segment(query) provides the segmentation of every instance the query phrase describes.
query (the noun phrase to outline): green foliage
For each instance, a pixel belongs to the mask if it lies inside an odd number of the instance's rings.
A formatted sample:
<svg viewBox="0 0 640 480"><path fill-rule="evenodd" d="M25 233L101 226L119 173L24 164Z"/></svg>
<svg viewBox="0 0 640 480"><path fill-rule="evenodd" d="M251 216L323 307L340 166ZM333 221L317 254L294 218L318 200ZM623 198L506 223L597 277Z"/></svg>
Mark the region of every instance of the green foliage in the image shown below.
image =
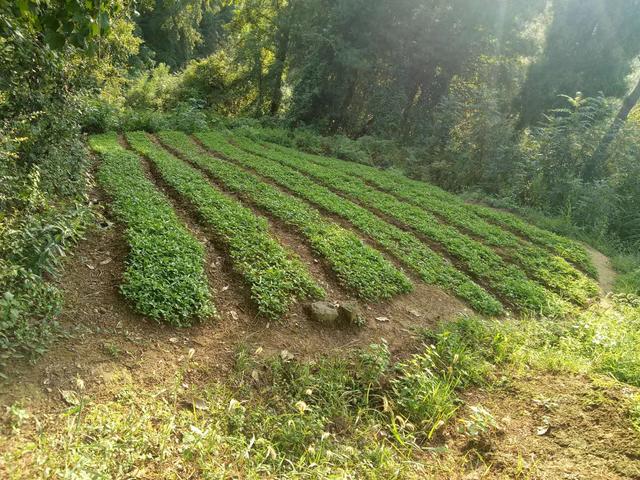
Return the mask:
<svg viewBox="0 0 640 480"><path fill-rule="evenodd" d="M180 68L189 60L198 55L207 55L211 54L225 35L221 27L228 19L231 6L226 2L214 2L202 0L186 0L178 2L170 0L152 0L142 2L139 15L136 19L142 37L157 59L175 69Z"/></svg>
<svg viewBox="0 0 640 480"><path fill-rule="evenodd" d="M638 15L638 4L633 0L622 0L612 3L605 0L555 0L553 4L553 17L547 29L544 50L535 63L531 65L517 102L523 125L531 125L542 119L545 111L562 105L561 95L575 95L579 92L586 96L595 96L602 92L608 96L623 96L627 89L626 79L632 68L632 62L640 51L640 21Z"/></svg>
<svg viewBox="0 0 640 480"><path fill-rule="evenodd" d="M627 293L636 295L640 295L640 267L637 267L633 270L629 271L619 274L616 280L615 285L616 292Z"/></svg>
<svg viewBox="0 0 640 480"><path fill-rule="evenodd" d="M518 310L534 312L550 315L566 313L568 305L553 294L527 278L522 271L506 262L494 251L449 225L439 222L437 218L423 209L401 201L391 195L368 186L365 182L339 170L306 161L302 155L292 150L272 149L262 149L254 147L254 151L311 176L322 183L370 208L383 214L439 244L453 257L459 260L469 272L486 282L508 302L512 303Z"/></svg>
<svg viewBox="0 0 640 480"><path fill-rule="evenodd" d="M274 161L248 153L230 143L221 135L213 131L200 133L196 135L207 147L276 182L290 191L327 211L335 214L346 220L378 243L404 263L407 267L417 272L424 281L438 285L450 290L470 303L472 307L483 313L493 315L502 312L502 305L491 295L446 261L438 254L430 249L414 236L384 221L369 211L321 186L293 169ZM247 140L238 135L234 140L236 144L248 149Z"/></svg>
<svg viewBox="0 0 640 480"><path fill-rule="evenodd" d="M631 401L630 410L630 415L633 426L636 431L640 432L640 396L636 395Z"/></svg>
<svg viewBox="0 0 640 480"><path fill-rule="evenodd" d="M130 250L121 290L125 297L131 300L136 310L156 320L161 320L177 326L189 326L194 319L206 317L214 312L209 299L208 285L204 269L205 255L204 248L181 223L169 202L145 176L138 157L120 147L114 134L90 137L91 147L103 157L98 176L99 181L113 200L112 207L116 217L126 225L126 237Z"/></svg>
<svg viewBox="0 0 640 480"><path fill-rule="evenodd" d="M3 2L0 6L3 10L7 9L20 24L9 21L2 21L2 28L11 31L20 32L20 28L27 28L40 33L48 46L55 49L62 49L67 43L82 48L92 47L95 40L109 31L110 27L110 16L121 7L121 3L116 1L69 1L63 5L58 2L47 0L43 1L33 0L19 0L10 8Z"/></svg>
<svg viewBox="0 0 640 480"><path fill-rule="evenodd" d="M212 186L202 174L153 143L143 132L127 133L127 138L132 147L149 158L157 168L161 177L182 196L194 206L205 223L210 226L221 244L226 247L234 267L244 278L251 290L251 296L261 314L270 319L279 319L297 299L308 297L323 297L324 292L311 277L308 271L301 262L272 238L265 220L254 215L252 211L226 196Z"/></svg>
<svg viewBox="0 0 640 480"><path fill-rule="evenodd" d="M177 132L162 132L159 136L163 143L180 152L188 160L201 168L211 175L225 187L298 229L307 239L314 250L327 259L338 278L345 286L355 291L357 295L366 300L382 300L408 291L412 288L409 279L396 269L376 251L366 245L354 234L334 223L323 219L320 213L303 202L285 194L281 191L262 182L256 177L247 173L230 163L205 154L185 135Z"/></svg>
<svg viewBox="0 0 640 480"><path fill-rule="evenodd" d="M31 184L25 185L25 190L18 192L20 202L27 202L18 210L5 210L0 217L0 291L2 295L0 302L0 375L2 377L6 359L25 357L31 359L44 352L53 338L59 331L55 318L61 307L61 295L57 288L45 279L45 274L53 277L58 271L64 257L72 245L81 238L92 217L90 211L82 205L73 203L62 208L47 203L39 189L37 170L33 172Z"/></svg>
<svg viewBox="0 0 640 480"><path fill-rule="evenodd" d="M375 186L393 194L397 198L422 208L455 226L464 232L468 232L490 246L497 247L505 259L515 261L523 267L529 275L558 292L562 296L583 305L598 292L598 285L587 278L560 257L549 254L546 250L523 241L512 233L482 219L468 206L451 196L442 195L438 196L433 193L434 188L423 183L412 182L395 175L362 165L342 161L323 156L299 154L300 158L359 177Z"/></svg>
<svg viewBox="0 0 640 480"><path fill-rule="evenodd" d="M91 212L83 203L78 194L83 182L76 183L75 175L84 175L82 168L86 163L83 158L79 166L72 163L84 150L76 151L73 136L66 136L62 141L69 140L67 153L70 161L65 166L62 145L53 144L46 155L42 155L30 165L24 165L21 159L28 158L41 148L42 142L31 143L32 137L19 136L30 132L28 125L20 125L17 129L3 128L0 146L0 293L2 300L0 327L0 376L7 359L22 356L31 359L43 352L58 330L55 317L61 306L60 292L45 277L52 278L56 275L68 250L82 235L92 218ZM72 170L69 175L60 175L59 167ZM59 192L67 194L67 197L58 198L52 195ZM42 172L49 177L47 182L42 181ZM59 182L55 186L50 183L54 178Z"/></svg>

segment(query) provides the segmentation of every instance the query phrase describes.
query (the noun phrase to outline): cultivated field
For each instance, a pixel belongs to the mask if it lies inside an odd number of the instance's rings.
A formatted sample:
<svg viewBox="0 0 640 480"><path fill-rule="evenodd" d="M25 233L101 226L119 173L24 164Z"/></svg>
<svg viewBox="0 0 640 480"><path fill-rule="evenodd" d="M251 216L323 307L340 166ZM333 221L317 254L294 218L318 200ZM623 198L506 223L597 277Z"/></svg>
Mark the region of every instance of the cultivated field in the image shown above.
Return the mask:
<svg viewBox="0 0 640 480"><path fill-rule="evenodd" d="M205 246L180 219L175 208L189 210L212 243L223 253L249 294L258 316L268 321L283 318L294 304L315 299L334 300L313 273L312 266L273 234L270 224L284 225L294 242L303 242L346 293L365 304L380 303L411 292L418 282L436 286L481 314L498 315L506 313L563 316L589 304L598 294L595 269L582 245L531 225L512 214L468 203L430 184L412 180L395 171L384 171L369 166L311 154L218 131L201 132L192 136L179 132L167 131L153 135L142 132L96 135L90 139L91 148L102 158L97 178L111 200L111 213L125 228L129 254L121 291L138 312L155 319L182 326L216 314L216 292L210 287L205 266Z"/></svg>

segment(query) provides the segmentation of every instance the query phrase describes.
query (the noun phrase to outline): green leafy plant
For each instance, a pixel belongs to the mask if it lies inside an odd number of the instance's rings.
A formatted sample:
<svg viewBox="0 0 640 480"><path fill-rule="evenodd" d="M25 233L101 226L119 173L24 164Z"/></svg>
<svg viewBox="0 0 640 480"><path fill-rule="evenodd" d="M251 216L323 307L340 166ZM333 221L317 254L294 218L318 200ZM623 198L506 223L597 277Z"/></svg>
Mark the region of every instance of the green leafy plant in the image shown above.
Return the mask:
<svg viewBox="0 0 640 480"><path fill-rule="evenodd" d="M502 305L494 297L410 233L404 231L381 219L371 212L352 202L338 195L292 168L279 163L247 152L228 142L223 135L217 132L210 131L196 134L197 138L208 148L277 183L285 188L315 205L346 220L391 253L413 271L417 272L425 282L440 285L466 300L478 311L488 314L496 314L502 312ZM235 137L233 141L242 146L243 137Z"/></svg>
<svg viewBox="0 0 640 480"><path fill-rule="evenodd" d="M177 132L161 132L158 137L172 148L177 150L189 160L204 170L227 188L298 229L307 239L314 250L327 259L341 282L365 300L378 300L409 291L411 287L410 281L381 255L376 251L364 244L356 235L334 223L325 220L317 210L309 206L304 202L260 181L257 177L246 172L233 164L206 154L184 134Z"/></svg>
<svg viewBox="0 0 640 480"><path fill-rule="evenodd" d="M157 169L161 177L173 188L193 205L204 222L211 227L219 241L227 248L235 269L243 276L251 290L251 295L261 314L268 318L280 318L297 299L308 297L323 297L324 292L311 277L308 271L301 262L272 238L265 220L254 215L252 211L226 196L212 186L202 174L165 150L154 144L144 132L127 133L127 138L132 147L149 158Z"/></svg>
<svg viewBox="0 0 640 480"><path fill-rule="evenodd" d="M369 186L362 180L337 169L304 160L299 153L289 149L285 152L281 150L262 149L254 145L253 150L271 159L293 168L308 175L331 188L355 200L375 212L380 212L391 219L441 245L448 254L462 262L468 271L484 281L517 309L523 311L554 315L566 313L570 306L560 298L530 279L519 269L507 263L494 251L453 227L441 222L432 214L421 208L399 200L393 196Z"/></svg>
<svg viewBox="0 0 640 480"><path fill-rule="evenodd" d="M103 157L98 174L99 181L113 200L112 207L115 216L126 225L126 239L130 248L124 279L121 289L124 295L132 301L136 310L156 320L162 320L178 326L190 325L196 318L204 318L214 313L204 269L205 255L204 248L181 223L169 202L145 176L138 156L121 148L114 133L90 137L90 146Z"/></svg>
<svg viewBox="0 0 640 480"><path fill-rule="evenodd" d="M411 181L399 182L397 176L388 172L327 157L298 153L301 158L359 177L377 187L392 194L398 198L429 211L462 231L482 240L488 245L499 248L499 252L508 260L512 260L523 266L532 277L555 290L564 297L583 305L598 292L597 284L575 269L562 258L549 252L518 237L510 231L485 220L476 214L474 210L451 195L446 199L432 194L433 187L424 183L420 184Z"/></svg>

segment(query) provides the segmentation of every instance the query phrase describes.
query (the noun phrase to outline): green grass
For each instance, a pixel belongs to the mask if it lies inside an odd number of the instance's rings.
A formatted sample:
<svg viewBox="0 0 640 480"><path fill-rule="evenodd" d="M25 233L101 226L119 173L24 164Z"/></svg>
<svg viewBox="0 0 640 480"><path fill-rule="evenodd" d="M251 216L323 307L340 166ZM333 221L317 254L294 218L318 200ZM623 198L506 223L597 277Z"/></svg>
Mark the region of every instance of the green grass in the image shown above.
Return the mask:
<svg viewBox="0 0 640 480"><path fill-rule="evenodd" d="M396 170L382 170L366 165L323 156L306 153L283 146L269 143L262 146L269 150L291 155L296 155L309 161L332 167L361 178L383 189L397 194L402 192L403 198L422 203L430 204L433 200L445 205L461 206L481 217L513 231L547 248L578 266L591 276L597 279L597 272L588 253L583 246L574 241L535 226L524 221L513 214L477 205L470 205L465 203L459 198L433 185L411 179Z"/></svg>
<svg viewBox="0 0 640 480"><path fill-rule="evenodd" d="M269 158L300 171L369 208L379 212L442 246L448 254L460 260L469 272L486 282L507 301L520 311L545 315L557 315L566 313L571 307L559 297L528 278L521 269L504 261L499 255L489 248L453 227L439 222L434 215L414 205L401 201L389 194L370 187L361 179L348 176L338 171L310 162L302 161L294 155L279 153L271 154L267 152Z"/></svg>
<svg viewBox="0 0 640 480"><path fill-rule="evenodd" d="M205 256L204 248L179 221L169 202L144 175L138 156L123 149L114 134L92 136L89 142L93 150L102 156L97 179L112 199L111 207L117 219L123 222L126 228L126 239L129 249L121 290L124 296L130 300L137 311L152 318L180 326L190 325L194 319L208 316L215 312L211 302L204 268Z"/></svg>
<svg viewBox="0 0 640 480"><path fill-rule="evenodd" d="M459 394L462 387L484 379L471 379L459 366L467 365L438 340L433 346L425 346L405 362L394 365L386 344L375 344L342 358L334 357L319 360L313 364L274 357L261 358L242 350L238 354L235 372L226 383L214 382L203 388L193 389L184 386L185 378L199 357L183 360L172 383L160 392L140 388L124 370L114 373L107 384L115 394L105 403L95 403L80 393L81 403L63 414L68 420L40 426L42 433L22 436L21 431L29 415L22 409L14 407L12 445L3 455L11 478L25 478L44 471L61 478L135 478L136 474L147 479L207 478L422 478L432 462L418 462L421 444L445 426L460 404ZM184 400L193 397L200 399L200 408L191 408ZM260 372L260 382L256 385L254 372Z"/></svg>
<svg viewBox="0 0 640 480"><path fill-rule="evenodd" d="M369 211L339 196L293 169L275 162L246 152L228 143L221 134L215 132L197 133L198 139L211 150L224 154L227 158L272 180L296 195L327 211L346 220L356 228L374 240L420 276L425 282L441 286L468 302L476 310L484 314L494 315L502 312L502 305L489 293L421 242L415 236L384 221Z"/></svg>
<svg viewBox="0 0 640 480"><path fill-rule="evenodd" d="M395 363L385 343L371 345L340 356L322 357L310 362L264 356L242 347L236 355L236 367L227 379L196 387L186 385L185 379L197 376L199 357L191 354L179 361L174 377L155 389L136 384L125 367L106 379L107 400L93 400L79 391L80 404L58 414L44 416L35 421L24 406L14 405L7 409L4 426L8 442L0 455L0 468L4 467L8 478L36 478L44 475L63 478L133 478L160 479L197 478L432 478L462 477L479 466L460 455L453 457L458 467L435 455L433 438L455 419L464 427L462 434L469 441L491 432L501 411L491 412L480 404L465 405L463 391L474 387L474 403L497 390L507 396L522 376L580 374L591 376L593 383L631 390L640 385L640 298L620 295L611 297L609 305L596 305L574 318L545 321L532 317L498 321L466 315L417 334L422 344L409 356ZM640 424L639 397L633 396L628 404L629 434ZM199 407L195 409L187 399L199 398Z"/></svg>
<svg viewBox="0 0 640 480"><path fill-rule="evenodd" d="M204 170L226 188L292 226L304 236L315 251L327 259L332 269L342 284L354 291L361 299L373 301L389 298L398 294L410 291L412 286L408 278L390 263L377 251L367 246L352 232L332 222L325 220L319 212L302 201L285 193L263 182L259 178L244 171L234 164L207 155L182 132L162 132L158 135L162 142L179 152L186 159Z"/></svg>
<svg viewBox="0 0 640 480"><path fill-rule="evenodd" d="M144 132L129 132L126 137L133 148L150 159L157 169L163 180L194 206L201 218L226 248L236 271L241 274L251 291L251 298L257 306L259 313L268 318L277 319L284 315L295 301L310 297L318 298L324 296L324 291L312 278L307 269L300 260L274 240L269 231L267 222L262 218L255 216L253 212L214 188L201 173L152 142Z"/></svg>
<svg viewBox="0 0 640 480"><path fill-rule="evenodd" d="M625 254L618 254L611 257L611 265L618 274L615 283L615 291L629 294L640 295L640 253L629 253Z"/></svg>

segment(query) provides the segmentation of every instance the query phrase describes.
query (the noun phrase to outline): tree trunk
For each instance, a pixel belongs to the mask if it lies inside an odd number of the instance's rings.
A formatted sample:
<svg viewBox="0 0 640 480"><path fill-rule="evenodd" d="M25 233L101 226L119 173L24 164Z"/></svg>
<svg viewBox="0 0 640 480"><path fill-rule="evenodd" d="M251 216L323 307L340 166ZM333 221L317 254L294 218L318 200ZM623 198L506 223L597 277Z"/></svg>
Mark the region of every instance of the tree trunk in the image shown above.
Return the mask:
<svg viewBox="0 0 640 480"><path fill-rule="evenodd" d="M640 99L640 79L632 92L626 96L619 111L607 132L603 137L594 153L586 162L583 169L583 179L587 181L591 181L600 177L603 172L608 148L615 139L620 130L624 125L630 112Z"/></svg>
<svg viewBox="0 0 640 480"><path fill-rule="evenodd" d="M409 137L409 121L411 113L415 104L417 100L417 97L421 91L422 83L420 79L417 79L414 83L411 90L409 95L407 98L407 102L403 110L401 115L400 128L400 133L405 137Z"/></svg>
<svg viewBox="0 0 640 480"><path fill-rule="evenodd" d="M275 116L279 111L282 99L282 83L286 60L288 55L290 35L291 17L290 13L288 18L285 19L284 24L279 31L276 46L275 60L272 68L273 84L270 109L270 115Z"/></svg>

